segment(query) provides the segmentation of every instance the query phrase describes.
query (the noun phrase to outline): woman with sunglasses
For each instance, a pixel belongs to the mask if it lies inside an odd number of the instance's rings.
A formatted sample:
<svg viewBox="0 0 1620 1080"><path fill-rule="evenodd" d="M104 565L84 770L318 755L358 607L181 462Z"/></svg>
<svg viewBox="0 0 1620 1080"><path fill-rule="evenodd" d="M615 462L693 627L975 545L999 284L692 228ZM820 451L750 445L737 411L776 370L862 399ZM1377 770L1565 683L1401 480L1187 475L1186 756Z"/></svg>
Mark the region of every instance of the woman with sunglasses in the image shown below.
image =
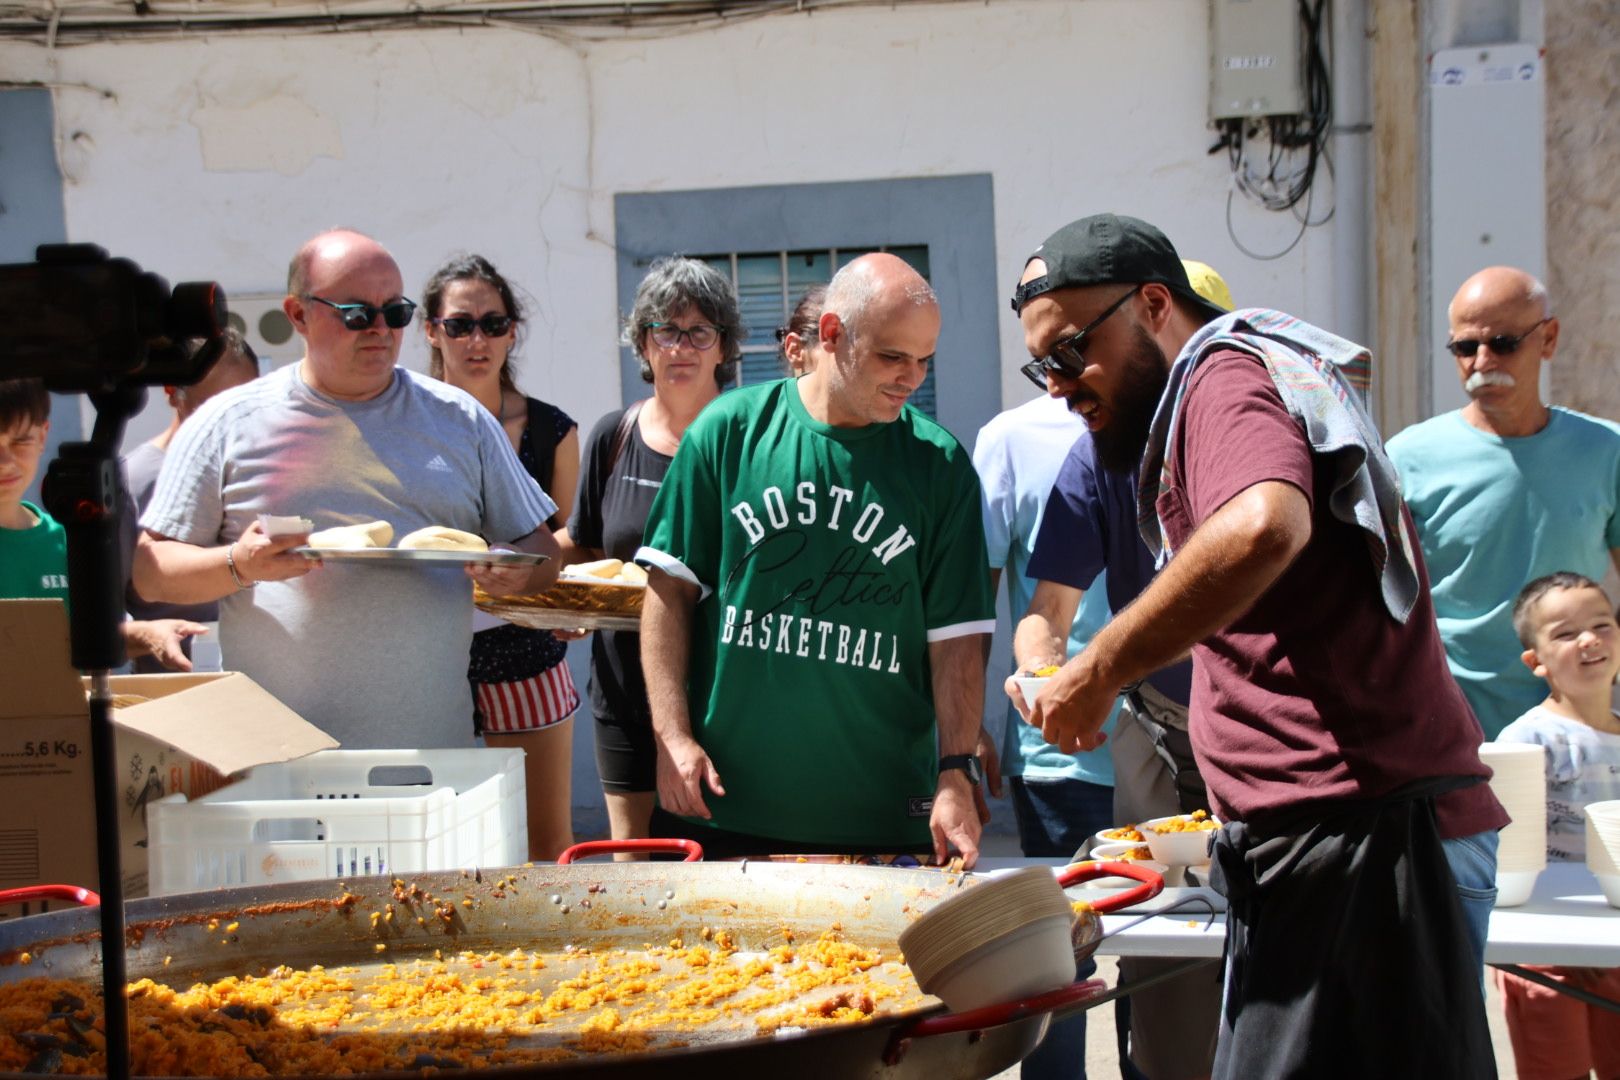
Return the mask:
<svg viewBox="0 0 1620 1080"><path fill-rule="evenodd" d="M685 431L705 406L734 384L741 354L742 329L737 298L728 278L706 264L685 257L656 260L639 286L620 338L639 358L641 378L652 386L652 397L601 418L586 444L578 497L567 531L559 536L565 560L584 561L610 557L630 561L639 547L649 510ZM596 725L596 753L613 839L646 838L656 794L656 751L641 664L639 633L603 630L593 637L590 694Z"/></svg>
<svg viewBox="0 0 1620 1080"><path fill-rule="evenodd" d="M524 313L508 281L483 256L469 255L451 259L430 278L423 296L431 375L468 392L500 420L524 467L559 506L549 524L555 530L567 519L578 473L579 443L576 423L557 407L522 394L515 385L510 360ZM478 631L473 638L469 670L475 701L474 722L489 747L524 749L530 859L550 860L572 843L571 806L572 718L580 699L565 660L566 644L549 633L502 623Z"/></svg>

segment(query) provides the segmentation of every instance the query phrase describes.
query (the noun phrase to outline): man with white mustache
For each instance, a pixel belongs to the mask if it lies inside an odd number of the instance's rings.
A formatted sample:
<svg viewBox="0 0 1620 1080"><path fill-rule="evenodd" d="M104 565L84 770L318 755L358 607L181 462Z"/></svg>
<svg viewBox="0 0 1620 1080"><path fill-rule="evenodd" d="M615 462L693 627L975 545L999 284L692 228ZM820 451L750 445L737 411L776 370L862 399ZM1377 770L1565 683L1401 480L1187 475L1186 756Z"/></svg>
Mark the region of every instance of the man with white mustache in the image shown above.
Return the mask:
<svg viewBox="0 0 1620 1080"><path fill-rule="evenodd" d="M1555 355L1560 329L1543 284L1524 270L1500 266L1483 269L1464 282L1450 303L1448 351L1454 356L1469 404L1404 430L1387 444L1416 524L1431 577L1435 610L1450 669L1490 738L1542 699L1545 690L1519 659L1521 648L1510 622L1514 598L1528 581L1556 571L1573 571L1601 581L1611 561L1620 566L1620 425L1543 402L1540 391L1540 369Z"/></svg>

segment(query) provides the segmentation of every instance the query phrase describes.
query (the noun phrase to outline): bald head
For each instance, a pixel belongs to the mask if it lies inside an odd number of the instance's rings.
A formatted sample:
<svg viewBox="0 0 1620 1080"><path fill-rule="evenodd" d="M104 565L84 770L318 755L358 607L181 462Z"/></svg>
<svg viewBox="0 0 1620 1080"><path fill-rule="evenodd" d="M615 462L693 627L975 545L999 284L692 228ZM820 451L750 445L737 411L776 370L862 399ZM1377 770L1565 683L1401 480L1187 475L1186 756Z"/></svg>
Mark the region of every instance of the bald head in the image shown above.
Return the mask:
<svg viewBox="0 0 1620 1080"><path fill-rule="evenodd" d="M828 314L836 316L844 329L852 336L859 334L863 320L879 320L908 308L938 307L937 296L926 280L899 257L886 253L873 253L858 258L839 270L827 287L823 318Z"/></svg>
<svg viewBox="0 0 1620 1080"><path fill-rule="evenodd" d="M1494 266L1482 270L1469 277L1456 292L1448 308L1448 315L1453 326L1462 322L1488 318L1493 315L1512 316L1523 315L1535 320L1546 318L1551 314L1547 289L1536 277L1518 268L1503 266Z"/></svg>
<svg viewBox="0 0 1620 1080"><path fill-rule="evenodd" d="M365 234L353 229L342 227L317 234L300 247L289 264L287 293L292 296L303 297L310 293L311 281L320 276L320 271L361 261L385 260L397 270L397 265L385 247Z"/></svg>

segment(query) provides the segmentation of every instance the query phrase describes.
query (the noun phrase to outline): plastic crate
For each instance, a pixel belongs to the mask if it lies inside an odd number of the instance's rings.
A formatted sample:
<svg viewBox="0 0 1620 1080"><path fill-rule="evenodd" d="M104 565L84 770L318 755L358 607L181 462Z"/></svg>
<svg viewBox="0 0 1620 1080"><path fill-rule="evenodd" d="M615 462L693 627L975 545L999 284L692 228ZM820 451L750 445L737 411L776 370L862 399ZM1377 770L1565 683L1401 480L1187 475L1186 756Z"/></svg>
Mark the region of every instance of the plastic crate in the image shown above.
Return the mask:
<svg viewBox="0 0 1620 1080"><path fill-rule="evenodd" d="M322 751L291 762L255 767L242 779L192 801L177 793L149 805L149 893L155 896L220 887L393 873L518 865L528 858L523 752L501 749L416 751Z"/></svg>

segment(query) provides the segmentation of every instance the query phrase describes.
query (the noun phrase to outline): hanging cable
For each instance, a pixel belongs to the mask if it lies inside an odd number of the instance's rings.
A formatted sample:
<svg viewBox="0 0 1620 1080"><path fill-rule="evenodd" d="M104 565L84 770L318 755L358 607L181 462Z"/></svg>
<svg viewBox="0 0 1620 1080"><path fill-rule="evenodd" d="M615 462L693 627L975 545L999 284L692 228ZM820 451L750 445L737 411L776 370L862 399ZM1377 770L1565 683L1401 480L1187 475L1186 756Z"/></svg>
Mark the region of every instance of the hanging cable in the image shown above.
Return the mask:
<svg viewBox="0 0 1620 1080"><path fill-rule="evenodd" d="M1231 117L1216 122L1219 138L1209 152L1226 151L1232 178L1226 210L1227 231L1234 244L1248 256L1261 260L1278 259L1294 249L1307 228L1319 226L1332 219L1332 202L1325 216L1313 221L1311 215L1318 172L1324 168L1331 180L1332 170L1328 141L1332 131L1333 108L1330 60L1332 49L1331 9L1329 0L1297 0L1302 36L1304 111L1300 114L1259 117ZM1267 255L1254 252L1237 237L1232 217L1232 206L1237 194L1271 212L1291 212L1300 223L1300 229L1291 242L1279 252Z"/></svg>

